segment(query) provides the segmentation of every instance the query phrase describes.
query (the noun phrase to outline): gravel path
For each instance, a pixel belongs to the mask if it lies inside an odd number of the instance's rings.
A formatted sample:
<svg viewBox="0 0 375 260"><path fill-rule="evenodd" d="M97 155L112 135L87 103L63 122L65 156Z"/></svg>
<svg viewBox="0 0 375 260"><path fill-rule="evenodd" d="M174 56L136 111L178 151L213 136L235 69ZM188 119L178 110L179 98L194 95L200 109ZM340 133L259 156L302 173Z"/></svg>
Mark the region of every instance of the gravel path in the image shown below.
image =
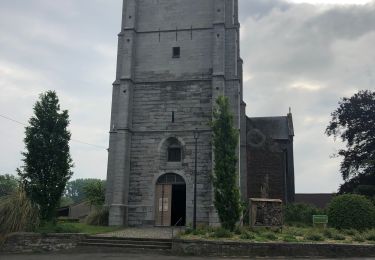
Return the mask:
<svg viewBox="0 0 375 260"><path fill-rule="evenodd" d="M126 229L108 233L96 235L96 236L105 237L111 237L130 238L152 238L167 239L171 239L172 235L172 228L168 227L152 227L150 228L126 228ZM178 228L174 228L174 232L173 230L174 235L175 235L182 229Z"/></svg>

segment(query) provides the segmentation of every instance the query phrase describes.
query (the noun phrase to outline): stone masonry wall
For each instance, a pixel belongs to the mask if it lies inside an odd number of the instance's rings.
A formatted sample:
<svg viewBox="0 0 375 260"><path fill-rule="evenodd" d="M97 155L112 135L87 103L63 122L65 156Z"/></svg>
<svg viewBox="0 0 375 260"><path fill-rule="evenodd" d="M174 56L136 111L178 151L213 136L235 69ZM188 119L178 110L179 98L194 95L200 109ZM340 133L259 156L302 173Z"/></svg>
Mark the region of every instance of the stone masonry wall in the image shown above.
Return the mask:
<svg viewBox="0 0 375 260"><path fill-rule="evenodd" d="M194 146L193 130L197 128L204 131L200 133L198 145L197 212L197 222L208 223L209 207L211 203L210 190L211 189L209 176L211 172L211 133L208 126L212 111L211 96L211 82L195 82L140 84L136 85L134 92L133 106L134 110L133 117L133 128L131 152L130 188L129 193L129 225L133 226L142 225L154 225L155 184L158 178L165 173L175 173L181 175L186 181L186 223L192 223L193 200ZM163 143L170 137L175 137L182 145L183 150L181 163L167 163ZM174 112L175 120L172 124L172 112Z"/></svg>
<svg viewBox="0 0 375 260"><path fill-rule="evenodd" d="M145 31L172 30L185 28L189 28L192 26L195 28L210 27L212 26L214 7L214 0L188 0L190 1L182 0L157 0L159 1L151 0L138 0L138 17L139 17L137 26L139 31Z"/></svg>
<svg viewBox="0 0 375 260"><path fill-rule="evenodd" d="M154 225L154 190L157 177L165 173L175 173L182 176L186 183L186 224L192 223L193 190L192 179L194 152L193 129L198 128L201 132L198 150L198 175L197 221L208 224L215 222L215 213L213 207L211 182L209 177L212 172L212 158L211 133L208 123L211 119L213 106L217 95L229 96L235 118L236 127L240 128L241 76L238 66L240 60L239 51L238 0L124 0L122 27L119 36L118 61L116 77L113 93L106 200L106 204L110 207L109 225ZM160 148L168 137L176 137L183 145L183 161L178 165L164 162ZM180 58L173 57L173 47L180 47ZM175 122L171 123L172 113L175 112Z"/></svg>
<svg viewBox="0 0 375 260"><path fill-rule="evenodd" d="M13 233L6 236L4 243L0 247L0 252L11 253L20 253L39 252L43 252L56 251L70 249L75 248L79 242L86 238L86 234L48 234L48 235L33 233Z"/></svg>
<svg viewBox="0 0 375 260"><path fill-rule="evenodd" d="M301 243L256 243L240 242L218 241L186 240L175 240L173 243L172 250L173 254L179 255L200 256L211 256L260 257L304 257L330 257L334 258L359 257L375 257L375 245L369 245L337 244Z"/></svg>

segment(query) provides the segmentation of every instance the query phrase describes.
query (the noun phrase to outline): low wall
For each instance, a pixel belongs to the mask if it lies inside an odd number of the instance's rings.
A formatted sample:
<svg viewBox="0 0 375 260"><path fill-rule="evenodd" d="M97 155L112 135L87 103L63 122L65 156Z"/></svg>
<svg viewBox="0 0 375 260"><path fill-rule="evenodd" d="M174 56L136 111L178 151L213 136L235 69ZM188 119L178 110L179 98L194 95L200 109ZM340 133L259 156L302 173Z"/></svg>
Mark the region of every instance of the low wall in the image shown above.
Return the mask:
<svg viewBox="0 0 375 260"><path fill-rule="evenodd" d="M67 249L75 248L79 242L87 236L84 234L48 234L26 233L13 233L6 236L4 241L0 245L0 252L15 253L40 252L57 251Z"/></svg>
<svg viewBox="0 0 375 260"><path fill-rule="evenodd" d="M310 243L261 243L222 241L205 241L201 240L197 241L177 239L173 241L172 249L172 253L178 255L211 256L231 256L266 257L336 257L375 257L375 245L334 244Z"/></svg>

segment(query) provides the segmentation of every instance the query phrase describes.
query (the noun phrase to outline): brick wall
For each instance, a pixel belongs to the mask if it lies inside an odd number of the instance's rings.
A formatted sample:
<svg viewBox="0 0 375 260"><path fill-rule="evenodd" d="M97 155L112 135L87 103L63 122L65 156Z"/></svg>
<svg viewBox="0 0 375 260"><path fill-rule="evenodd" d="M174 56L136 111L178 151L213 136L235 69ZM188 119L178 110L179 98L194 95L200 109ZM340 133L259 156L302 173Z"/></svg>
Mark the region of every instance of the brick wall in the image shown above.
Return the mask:
<svg viewBox="0 0 375 260"><path fill-rule="evenodd" d="M284 158L284 154L281 152L272 152L266 149L255 149L248 146L247 151L247 163L248 175L247 179L248 195L249 198L262 198L261 187L267 185L268 182L268 187L266 193L268 193L268 198L275 199L280 199L284 201L284 179L285 173Z"/></svg>

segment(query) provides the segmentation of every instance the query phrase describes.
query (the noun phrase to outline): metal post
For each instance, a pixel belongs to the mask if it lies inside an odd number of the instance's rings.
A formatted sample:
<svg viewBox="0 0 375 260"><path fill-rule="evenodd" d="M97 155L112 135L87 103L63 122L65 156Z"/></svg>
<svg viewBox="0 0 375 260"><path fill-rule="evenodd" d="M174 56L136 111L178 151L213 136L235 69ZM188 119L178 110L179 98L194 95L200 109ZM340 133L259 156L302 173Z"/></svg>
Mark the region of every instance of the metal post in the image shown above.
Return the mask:
<svg viewBox="0 0 375 260"><path fill-rule="evenodd" d="M193 228L195 231L196 227L196 221L197 199L197 152L198 136L199 134L196 128L194 132L195 146L195 163L194 180L194 200L193 217Z"/></svg>

